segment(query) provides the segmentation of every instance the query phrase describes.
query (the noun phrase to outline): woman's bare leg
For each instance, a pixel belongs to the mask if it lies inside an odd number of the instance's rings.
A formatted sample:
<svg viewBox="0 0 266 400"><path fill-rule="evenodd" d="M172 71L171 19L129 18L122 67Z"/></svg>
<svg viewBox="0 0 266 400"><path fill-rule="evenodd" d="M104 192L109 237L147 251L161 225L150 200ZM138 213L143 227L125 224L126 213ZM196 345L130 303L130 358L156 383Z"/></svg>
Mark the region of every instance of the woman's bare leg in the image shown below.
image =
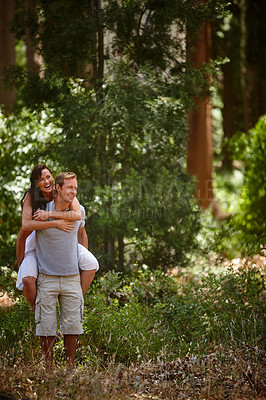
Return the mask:
<svg viewBox="0 0 266 400"><path fill-rule="evenodd" d="M97 270L96 269L94 270L81 270L80 274L81 278L81 286L83 295L84 297L91 284L94 278L94 276Z"/></svg>
<svg viewBox="0 0 266 400"><path fill-rule="evenodd" d="M36 297L36 278L32 276L27 276L22 279L23 285L23 290L24 294L32 309L34 310L35 301Z"/></svg>

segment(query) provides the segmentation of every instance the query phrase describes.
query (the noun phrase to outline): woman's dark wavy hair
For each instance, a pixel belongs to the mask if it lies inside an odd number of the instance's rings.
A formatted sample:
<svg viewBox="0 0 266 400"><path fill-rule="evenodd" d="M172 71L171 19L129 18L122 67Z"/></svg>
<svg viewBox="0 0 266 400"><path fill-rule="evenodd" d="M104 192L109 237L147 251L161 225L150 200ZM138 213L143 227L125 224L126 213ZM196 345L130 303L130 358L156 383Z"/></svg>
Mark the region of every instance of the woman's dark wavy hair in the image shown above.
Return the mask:
<svg viewBox="0 0 266 400"><path fill-rule="evenodd" d="M31 185L29 189L25 192L21 201L21 206L23 207L24 200L27 193L30 195L32 203L32 215L34 214L37 209L45 209L47 202L42 192L39 187L36 186L38 182L38 180L41 176L43 170L46 169L52 174L51 170L46 166L46 165L42 164L34 167L31 173L30 179Z"/></svg>

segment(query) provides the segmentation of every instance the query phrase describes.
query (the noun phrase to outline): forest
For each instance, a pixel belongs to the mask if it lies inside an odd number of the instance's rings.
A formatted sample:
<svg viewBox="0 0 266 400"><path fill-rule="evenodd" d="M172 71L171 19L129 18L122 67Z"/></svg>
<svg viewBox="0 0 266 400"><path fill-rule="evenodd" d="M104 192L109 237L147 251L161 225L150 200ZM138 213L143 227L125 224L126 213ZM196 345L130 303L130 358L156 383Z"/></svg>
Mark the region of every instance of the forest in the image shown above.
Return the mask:
<svg viewBox="0 0 266 400"><path fill-rule="evenodd" d="M235 400L266 399L265 299L266 235L266 46L266 1L260 0L0 0L0 268L0 399L174 400L182 399ZM78 185L77 198L85 209L88 247L98 260L100 268L84 298L83 333L79 338L74 372L70 373L65 367L64 339L59 331L56 337L53 356L55 367L51 375L45 371L44 360L35 331L34 313L22 292L16 286L19 267L16 251L16 242L22 223L21 198L30 185L30 173L37 164L46 164L55 176L62 171L76 172Z"/></svg>

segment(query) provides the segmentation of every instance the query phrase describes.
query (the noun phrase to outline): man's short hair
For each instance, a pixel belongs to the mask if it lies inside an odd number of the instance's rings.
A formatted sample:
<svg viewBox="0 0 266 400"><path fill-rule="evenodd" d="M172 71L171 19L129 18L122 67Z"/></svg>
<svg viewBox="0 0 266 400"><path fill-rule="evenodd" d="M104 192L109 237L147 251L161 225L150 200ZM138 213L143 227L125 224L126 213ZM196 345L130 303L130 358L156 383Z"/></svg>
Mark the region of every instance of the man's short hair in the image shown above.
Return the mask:
<svg viewBox="0 0 266 400"><path fill-rule="evenodd" d="M70 179L77 179L76 174L72 172L62 172L58 174L55 179L55 187L58 183L61 188L62 188L63 185L65 180Z"/></svg>

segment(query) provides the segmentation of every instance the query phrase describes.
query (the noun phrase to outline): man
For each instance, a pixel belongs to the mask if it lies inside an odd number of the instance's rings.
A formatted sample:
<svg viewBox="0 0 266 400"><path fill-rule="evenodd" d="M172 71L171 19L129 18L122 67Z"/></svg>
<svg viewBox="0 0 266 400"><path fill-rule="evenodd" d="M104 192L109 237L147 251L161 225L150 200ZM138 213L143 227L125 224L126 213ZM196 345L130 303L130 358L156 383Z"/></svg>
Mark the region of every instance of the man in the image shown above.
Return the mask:
<svg viewBox="0 0 266 400"><path fill-rule="evenodd" d="M54 341L57 330L57 317L56 312L58 299L60 306L60 330L64 337L64 343L66 355L66 361L70 370L74 369L74 365L78 335L83 333L82 323L84 302L78 265L78 254L77 250L78 244L77 232L79 227L79 221L74 221L74 229L68 232L54 228L49 228L36 231L36 249L39 274L37 282L37 293L35 309L36 335L40 336L40 340L41 348L44 354L47 372L52 370ZM55 186L57 193L55 200L49 203L47 211L67 211L75 197L77 192L77 183L76 174L69 172L63 172L58 175L55 180Z"/></svg>
<svg viewBox="0 0 266 400"><path fill-rule="evenodd" d="M38 271L36 253L36 230L44 229L52 227L56 227L69 233L73 228L72 221L80 220L80 227L78 231L78 240L80 244L78 248L79 264L83 292L84 296L94 276L89 270L95 270L94 273L99 269L99 263L92 253L88 251L88 241L86 232L84 227L85 223L85 211L76 198L71 202L69 212L59 211L46 211L46 205L54 199L53 178L51 171L45 164L35 165L32 171L30 178L31 186L25 193L21 202L22 208L22 227L17 238L17 257L19 269L16 287L23 292L31 307L34 309L36 294L36 279L38 275ZM45 205L45 210L41 209Z"/></svg>

